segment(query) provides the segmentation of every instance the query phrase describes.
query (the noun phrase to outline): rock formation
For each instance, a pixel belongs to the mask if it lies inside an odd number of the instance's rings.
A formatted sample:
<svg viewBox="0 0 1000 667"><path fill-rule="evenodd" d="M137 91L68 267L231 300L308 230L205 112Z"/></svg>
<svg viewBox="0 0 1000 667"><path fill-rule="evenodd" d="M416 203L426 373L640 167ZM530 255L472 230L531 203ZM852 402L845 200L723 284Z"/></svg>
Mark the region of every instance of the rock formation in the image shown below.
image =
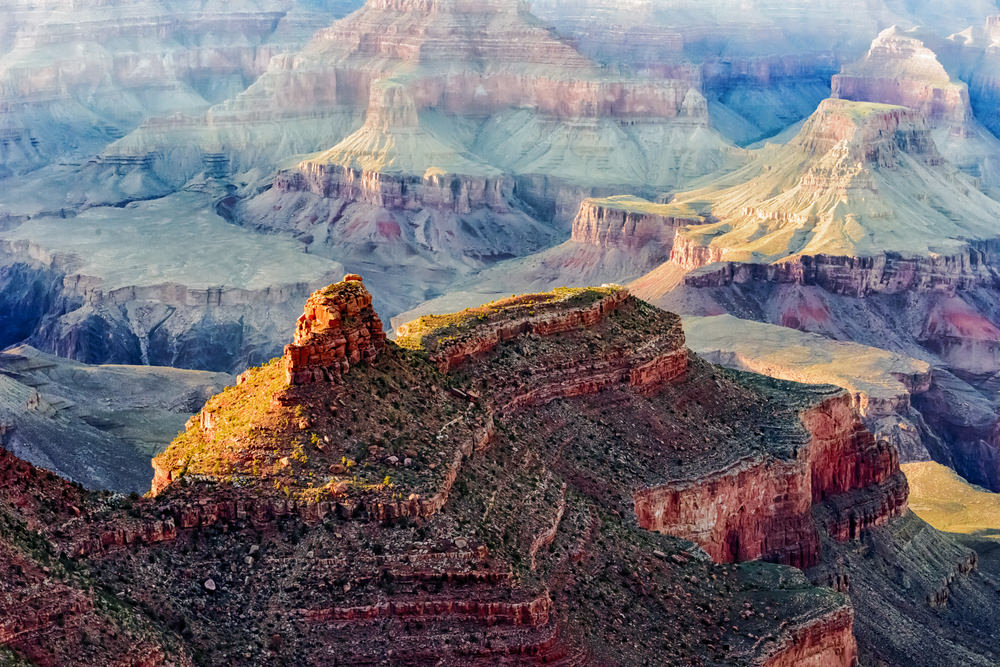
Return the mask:
<svg viewBox="0 0 1000 667"><path fill-rule="evenodd" d="M305 296L345 271L342 264L303 254L301 245L290 240L267 238L229 224L209 209L212 199L199 193L184 193L121 208L97 207L66 219L54 214L34 217L0 234L0 317L11 326L0 329L0 346L26 342L38 349L88 363L150 364L236 373L281 353Z"/></svg>
<svg viewBox="0 0 1000 667"><path fill-rule="evenodd" d="M939 541L939 561L909 550L897 524L924 525L905 512L906 488L892 447L864 430L845 392L800 385L713 368L687 351L678 318L637 300L621 287L566 289L506 299L458 313L428 317L404 327L396 343L363 344L375 321L369 295L355 275L310 297L291 351L320 347L344 352L329 360L317 358L300 385L279 360L249 371L207 404L155 463L154 496L142 499L88 493L0 451L0 519L19 528L0 534L0 558L36 578L6 578L8 600L32 601L37 579L71 602L3 626L5 645L31 660L56 663L82 644L84 663L142 654L149 663L187 664L193 656L215 662L318 659L359 662L382 659L449 664L670 661L845 665L884 649L870 633L858 645L851 628L871 632L870 620L856 617L844 593L812 586L801 571L758 559L809 566L812 580L884 596L895 584L872 589L874 572L910 554L914 581L929 601L962 614L993 609L973 554L931 531L918 539ZM898 604L895 627L906 633L918 617L934 656L940 656L946 626ZM980 642L994 626L983 621L954 647L977 664L996 656ZM854 560L862 538L885 540L874 565ZM107 590L122 608L103 616ZM82 622L106 631L83 640ZM44 639L62 622L57 642ZM59 567L40 570L46 556Z"/></svg>
<svg viewBox="0 0 1000 667"><path fill-rule="evenodd" d="M841 73L833 77L833 96L844 99L901 105L915 110L925 118L944 157L974 178L981 187L992 193L1000 182L994 156L1000 147L1000 142L975 119L970 103L968 86L952 77L943 67L936 54L921 41L916 30L905 32L893 27L882 32L873 42L869 51L861 61L844 66Z"/></svg>
<svg viewBox="0 0 1000 667"><path fill-rule="evenodd" d="M823 336L799 331L788 327L738 319L728 314L708 317L684 317L684 328L690 348L710 362L792 381L836 385L848 391L855 407L869 429L879 437L891 440L905 460L926 460L930 455L923 440L932 439L921 415L914 406L931 387L933 374L929 363L870 346L832 340Z"/></svg>
<svg viewBox="0 0 1000 667"><path fill-rule="evenodd" d="M266 73L242 94L212 109L205 118L160 119L114 145L108 155L135 155L174 150L168 166L157 158L156 172L173 182L187 178L201 160L172 148L182 136L200 145L221 146L237 173L255 165L275 166L281 157L326 150L319 162L332 170L351 166L373 148L384 156L419 148L445 160L440 166L427 159L402 171L387 161L370 162L366 171L423 177L428 168L439 167L447 175L476 177L491 169L517 177L522 199L549 217L569 193L610 185L671 186L733 162L729 146L707 128L707 106L691 80L651 79L610 73L578 52L569 42L556 37L515 0L476 3L370 2L359 11L323 30L294 58L276 59ZM433 188L425 181L412 196ZM654 157L648 145L660 146Z"/></svg>
<svg viewBox="0 0 1000 667"><path fill-rule="evenodd" d="M312 33L333 17L345 14L360 3L338 2L313 3L277 0L236 7L223 2L104 2L89 7L67 0L56 0L39 3L4 2L0 8L5 17L0 44L0 177L35 167L61 157L86 157L129 132L152 114L195 113L242 89L265 70L272 56L301 47Z"/></svg>
<svg viewBox="0 0 1000 667"><path fill-rule="evenodd" d="M895 26L884 31L875 39L863 60L845 66L839 74L833 77L833 96L837 98L906 106L919 112L934 125L947 124L960 130L972 118L967 86L952 80L933 52L915 37L908 35Z"/></svg>
<svg viewBox="0 0 1000 667"><path fill-rule="evenodd" d="M294 342L285 348L284 361L288 382L293 385L338 380L354 365L364 362L371 363L386 343L382 324L372 307L372 296L361 286L361 277L355 274L347 274L341 283L316 292L307 301L304 314L298 319Z"/></svg>
<svg viewBox="0 0 1000 667"><path fill-rule="evenodd" d="M666 3L649 0L614 1L610 0L537 0L531 4L534 12L579 44L582 51L596 59L656 76L693 78L711 105L713 126L737 143L747 144L776 134L809 115L830 91L830 78L841 66L861 56L879 31L892 25L923 27L939 40L971 23L981 24L986 15L996 10L988 3L972 0L941 6L884 1L749 2L676 0Z"/></svg>

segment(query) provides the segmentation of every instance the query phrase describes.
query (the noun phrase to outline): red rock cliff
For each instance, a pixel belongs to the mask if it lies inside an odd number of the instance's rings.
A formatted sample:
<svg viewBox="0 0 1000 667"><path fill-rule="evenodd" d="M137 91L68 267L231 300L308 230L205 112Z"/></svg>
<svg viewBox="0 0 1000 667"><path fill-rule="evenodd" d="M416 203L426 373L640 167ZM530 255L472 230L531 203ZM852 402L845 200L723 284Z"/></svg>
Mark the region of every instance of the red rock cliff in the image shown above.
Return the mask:
<svg viewBox="0 0 1000 667"><path fill-rule="evenodd" d="M877 441L861 422L846 394L837 394L802 412L801 420L809 435L808 443L794 449L792 460L747 459L712 475L639 491L633 496L639 524L648 529L681 536L700 544L718 563L762 559L805 568L820 562L819 538L812 512L819 504L831 504L823 508L821 524L838 540L856 539L863 530L905 513L907 489L894 446L885 441ZM776 433L773 437L792 437Z"/></svg>

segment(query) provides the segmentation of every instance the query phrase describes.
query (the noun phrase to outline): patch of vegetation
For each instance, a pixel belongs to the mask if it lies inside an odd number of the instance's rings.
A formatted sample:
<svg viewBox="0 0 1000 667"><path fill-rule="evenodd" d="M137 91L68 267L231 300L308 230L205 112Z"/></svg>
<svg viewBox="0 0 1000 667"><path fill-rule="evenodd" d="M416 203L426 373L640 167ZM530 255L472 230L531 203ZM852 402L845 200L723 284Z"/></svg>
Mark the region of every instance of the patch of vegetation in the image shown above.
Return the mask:
<svg viewBox="0 0 1000 667"><path fill-rule="evenodd" d="M251 459L260 458L250 456L245 446L250 435L255 435L255 445L261 449L283 450L283 439L273 427L276 417L290 426L294 415L291 410L273 410L272 399L288 387L281 358L276 358L261 367L248 371L246 383L236 386L230 386L207 402L202 412L210 414L212 427L208 429L191 428L181 433L157 459L158 465L185 474L221 474L223 463L231 470L250 472ZM273 428L262 428L266 423Z"/></svg>
<svg viewBox="0 0 1000 667"><path fill-rule="evenodd" d="M405 325L403 333L395 342L405 349L432 352L444 343L455 341L475 331L480 327L569 308L584 308L622 288L616 286L606 287L567 288L562 286L549 292L517 295L454 313L439 315L427 315Z"/></svg>

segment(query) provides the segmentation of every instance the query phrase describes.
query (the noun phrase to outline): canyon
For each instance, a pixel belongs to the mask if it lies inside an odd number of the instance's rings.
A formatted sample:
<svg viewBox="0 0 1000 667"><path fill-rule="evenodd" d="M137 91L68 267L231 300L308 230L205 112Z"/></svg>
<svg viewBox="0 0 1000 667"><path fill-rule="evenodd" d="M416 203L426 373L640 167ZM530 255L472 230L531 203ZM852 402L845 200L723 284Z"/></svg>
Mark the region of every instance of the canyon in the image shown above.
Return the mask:
<svg viewBox="0 0 1000 667"><path fill-rule="evenodd" d="M590 0L265 0L234 3L0 1L0 210L0 564L0 663L226 664L231 663L921 665L995 665L1000 565L987 509L1000 486L998 248L996 5L988 0L951 3Z"/></svg>
<svg viewBox="0 0 1000 667"><path fill-rule="evenodd" d="M231 383L233 377L227 374L139 366L89 365L46 354L28 346L16 346L0 352L0 446L15 455L93 490L112 490L119 493L145 492L149 485L149 458L163 450L189 418L209 397Z"/></svg>
<svg viewBox="0 0 1000 667"><path fill-rule="evenodd" d="M0 41L0 176L30 170L61 159L86 156L128 133L153 114L195 112L242 89L263 72L272 56L300 47L323 24L356 8L356 3L336 1L311 3L287 1L248 3L164 3L149 1L139 3L103 2L87 9L72 1L57 0L30 4L14 0L2 3L5 24Z"/></svg>
<svg viewBox="0 0 1000 667"><path fill-rule="evenodd" d="M631 284L638 295L686 315L715 316L723 313L880 349L931 364L931 379L908 406L902 403L896 412L914 427L903 451L917 460L929 457L954 467L973 482L996 488L992 439L992 392L983 385L991 374L996 315L989 302L996 289L995 233L990 221L995 204L967 176L937 153L926 113L905 107L831 99L825 102L789 143L763 150L757 163L703 190L677 196L676 206L695 200L715 222L678 229L669 261ZM765 368L768 354L780 355L783 343L778 335L754 351L762 360L750 362L738 339L713 342L722 355L737 354L752 368ZM961 394L960 404L973 407L948 408L939 398L947 395L949 406ZM922 192L909 194L909 183L921 182Z"/></svg>
<svg viewBox="0 0 1000 667"><path fill-rule="evenodd" d="M0 316L4 321L0 344L8 345L24 341L41 350L88 363L148 364L234 373L279 354L304 297L344 269L338 263L303 254L300 246L289 240L268 239L228 224L205 206L212 199L203 193L185 193L119 208L92 207L67 221L56 215L34 217L0 236L0 271L6 280L0 303ZM192 239L190 244L177 244L177 237Z"/></svg>

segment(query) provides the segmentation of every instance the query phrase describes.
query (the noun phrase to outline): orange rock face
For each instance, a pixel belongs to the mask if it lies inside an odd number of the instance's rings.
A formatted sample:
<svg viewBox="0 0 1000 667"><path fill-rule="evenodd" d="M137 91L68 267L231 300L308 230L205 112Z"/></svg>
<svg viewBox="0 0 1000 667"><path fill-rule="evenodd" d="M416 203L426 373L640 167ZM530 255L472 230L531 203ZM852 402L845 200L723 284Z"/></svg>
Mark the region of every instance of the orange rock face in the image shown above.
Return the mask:
<svg viewBox="0 0 1000 667"><path fill-rule="evenodd" d="M584 308L563 310L555 313L526 318L515 319L496 326L482 327L476 331L474 335L461 338L453 342L445 344L432 353L432 357L442 372L447 372L454 369L471 358L488 353L502 343L523 335L534 334L544 337L556 335L560 333L592 326L617 309L630 296L626 290L619 290ZM398 330L401 336L407 335L407 329L405 325Z"/></svg>
<svg viewBox="0 0 1000 667"><path fill-rule="evenodd" d="M284 360L288 382L293 385L327 381L336 382L353 365L372 362L385 345L385 335L381 321L372 306L372 298L361 282L361 277L355 274L348 274L341 283L315 292L306 303L304 314L299 318L293 343L285 348Z"/></svg>

